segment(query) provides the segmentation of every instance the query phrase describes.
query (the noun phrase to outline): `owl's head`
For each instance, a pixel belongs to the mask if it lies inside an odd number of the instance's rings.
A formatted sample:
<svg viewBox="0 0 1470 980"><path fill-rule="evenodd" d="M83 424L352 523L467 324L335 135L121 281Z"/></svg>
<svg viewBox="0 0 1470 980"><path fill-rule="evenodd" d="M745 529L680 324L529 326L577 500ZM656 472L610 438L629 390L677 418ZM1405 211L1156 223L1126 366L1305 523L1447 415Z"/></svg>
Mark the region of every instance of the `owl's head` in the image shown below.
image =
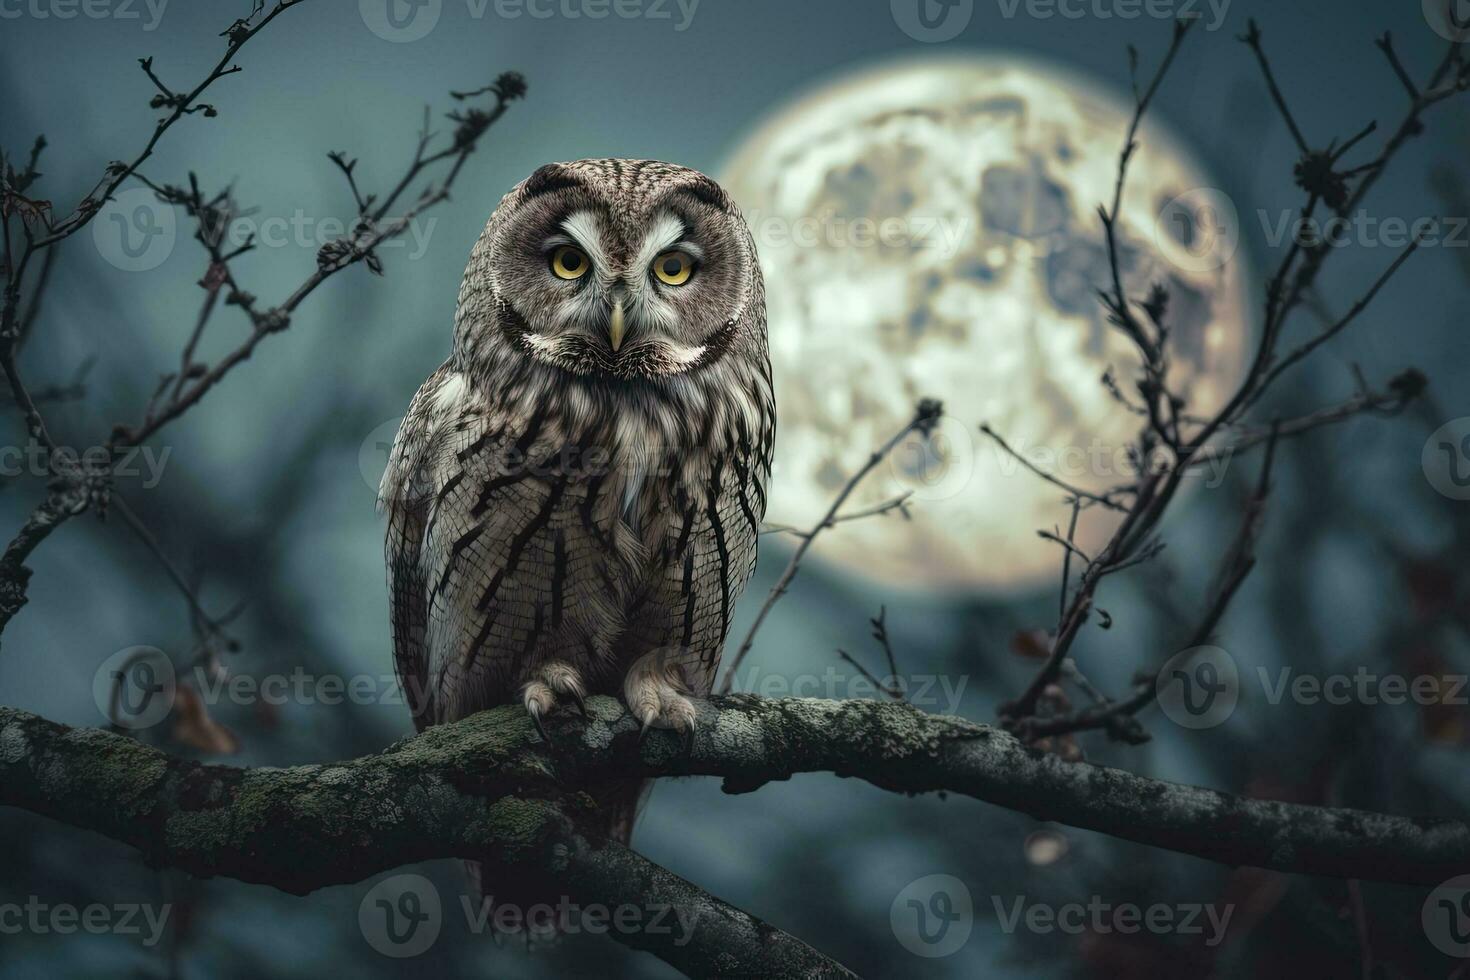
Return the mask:
<svg viewBox="0 0 1470 980"><path fill-rule="evenodd" d="M654 161L603 159L543 165L505 197L473 252L461 293L457 345L464 354L489 358L520 357L586 379L615 381L650 381L694 374L733 353L764 348L764 299L752 240L741 216L719 184L696 170Z"/></svg>

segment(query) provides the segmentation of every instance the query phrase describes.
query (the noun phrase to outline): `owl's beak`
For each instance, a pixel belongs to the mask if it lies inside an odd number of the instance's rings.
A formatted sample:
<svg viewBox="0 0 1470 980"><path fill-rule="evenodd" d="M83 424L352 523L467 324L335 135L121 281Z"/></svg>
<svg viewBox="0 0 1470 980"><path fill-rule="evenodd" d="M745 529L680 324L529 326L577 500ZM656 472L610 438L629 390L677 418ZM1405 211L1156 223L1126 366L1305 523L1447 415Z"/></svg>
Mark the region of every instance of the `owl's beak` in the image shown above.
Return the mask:
<svg viewBox="0 0 1470 980"><path fill-rule="evenodd" d="M619 350L626 332L626 325L622 299L618 298L614 303L608 330L611 347L615 353Z"/></svg>

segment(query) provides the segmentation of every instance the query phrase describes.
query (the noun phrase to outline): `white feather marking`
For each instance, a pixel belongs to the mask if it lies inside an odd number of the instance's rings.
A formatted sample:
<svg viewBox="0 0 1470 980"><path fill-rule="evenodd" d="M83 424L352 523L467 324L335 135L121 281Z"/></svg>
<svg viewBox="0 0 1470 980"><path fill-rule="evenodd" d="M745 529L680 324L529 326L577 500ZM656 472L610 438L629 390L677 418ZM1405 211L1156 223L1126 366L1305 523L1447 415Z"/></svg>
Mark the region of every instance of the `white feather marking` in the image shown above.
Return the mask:
<svg viewBox="0 0 1470 980"><path fill-rule="evenodd" d="M528 332L522 335L527 344L535 351L546 353L551 352L555 350L555 340L543 334Z"/></svg>
<svg viewBox="0 0 1470 980"><path fill-rule="evenodd" d="M666 347L673 361L681 367L687 367L698 361L706 351L706 345L690 346L674 343L668 343Z"/></svg>
<svg viewBox="0 0 1470 980"><path fill-rule="evenodd" d="M622 520L636 530L639 525L639 500L645 477L645 468L641 460L625 477L622 507Z"/></svg>
<svg viewBox="0 0 1470 980"><path fill-rule="evenodd" d="M595 271L606 273L611 268L606 254L601 245L602 231L600 218L593 211L577 211L562 221L562 228L572 240L588 254Z"/></svg>
<svg viewBox="0 0 1470 980"><path fill-rule="evenodd" d="M671 212L661 212L654 220L649 232L645 237L638 251L634 269L646 269L662 253L681 241L686 232L683 222Z"/></svg>
<svg viewBox="0 0 1470 980"><path fill-rule="evenodd" d="M458 404L466 393L467 381L464 375L458 372L453 372L446 377L435 393L432 404L432 411L436 414L448 412Z"/></svg>

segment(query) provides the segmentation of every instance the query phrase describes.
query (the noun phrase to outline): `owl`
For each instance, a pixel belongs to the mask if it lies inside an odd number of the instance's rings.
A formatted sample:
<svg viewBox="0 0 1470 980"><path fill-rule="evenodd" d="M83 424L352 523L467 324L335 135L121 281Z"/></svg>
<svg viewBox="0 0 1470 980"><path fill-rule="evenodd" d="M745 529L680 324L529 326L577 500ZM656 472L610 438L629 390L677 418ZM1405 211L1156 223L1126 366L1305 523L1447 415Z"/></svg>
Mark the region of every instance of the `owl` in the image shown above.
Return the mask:
<svg viewBox="0 0 1470 980"><path fill-rule="evenodd" d="M451 356L416 393L398 432L379 492L388 519L386 550L396 667L418 728L458 719L492 705L521 703L546 737L542 719L558 706L577 709L592 692L620 696L641 724L692 734L696 716L690 700L711 690L736 600L752 574L772 457L776 413L767 348L764 290L750 231L725 191L709 176L655 160L598 159L545 165L504 196L472 251L460 290ZM613 780L593 794L599 802L597 833L627 841L641 794L639 784Z"/></svg>

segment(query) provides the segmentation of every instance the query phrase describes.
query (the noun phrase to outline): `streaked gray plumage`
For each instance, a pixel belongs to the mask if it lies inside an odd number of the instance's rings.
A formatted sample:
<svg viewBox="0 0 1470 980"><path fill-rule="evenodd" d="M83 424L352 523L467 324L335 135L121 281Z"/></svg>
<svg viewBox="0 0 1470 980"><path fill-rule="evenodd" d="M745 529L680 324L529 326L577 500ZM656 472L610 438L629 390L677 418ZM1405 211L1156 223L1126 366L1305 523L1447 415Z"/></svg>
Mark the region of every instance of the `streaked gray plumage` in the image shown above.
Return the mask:
<svg viewBox="0 0 1470 980"><path fill-rule="evenodd" d="M660 162L610 159L546 165L505 195L473 250L460 291L452 356L420 387L400 428L379 496L389 516L387 554L396 663L419 729L505 702L522 702L535 717L594 692L618 694L645 724L688 731L694 720L688 695L705 695L713 684L734 603L752 573L771 462L775 414L767 350L764 293L751 236L736 208L715 181L693 170ZM605 834L627 839L639 796L637 786L613 785L603 791Z"/></svg>

